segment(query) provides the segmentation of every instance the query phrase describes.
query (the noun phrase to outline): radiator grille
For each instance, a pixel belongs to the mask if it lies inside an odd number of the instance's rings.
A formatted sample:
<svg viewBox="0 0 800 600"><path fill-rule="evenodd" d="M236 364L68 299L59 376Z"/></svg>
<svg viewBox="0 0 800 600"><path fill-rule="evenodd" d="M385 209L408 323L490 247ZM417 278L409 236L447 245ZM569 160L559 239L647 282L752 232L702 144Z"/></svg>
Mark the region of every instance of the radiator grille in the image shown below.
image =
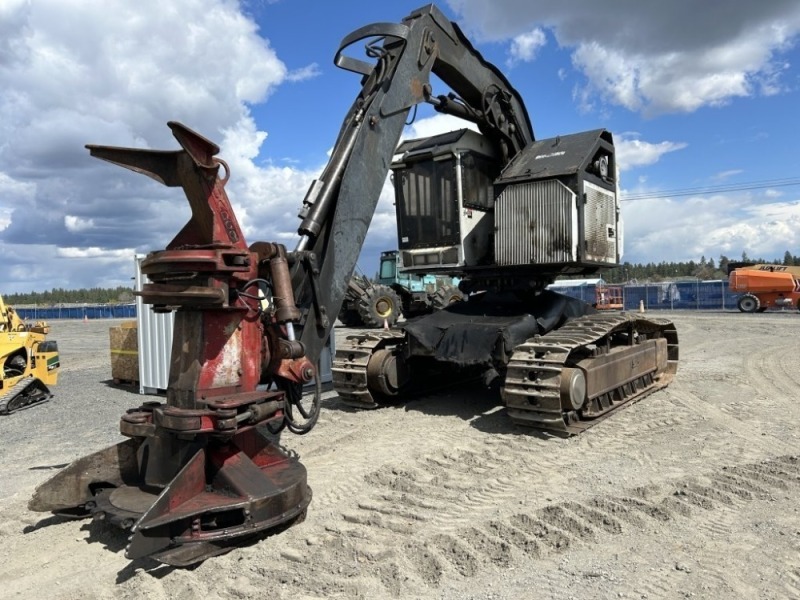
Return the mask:
<svg viewBox="0 0 800 600"><path fill-rule="evenodd" d="M614 194L588 182L584 182L584 191L586 195L586 203L584 209L585 235L586 244L585 261L611 263L616 264L617 256L616 207Z"/></svg>
<svg viewBox="0 0 800 600"><path fill-rule="evenodd" d="M498 265L521 265L567 263L576 261L577 221L575 194L556 179L510 185L503 190L495 206L496 227L495 244L495 257Z"/></svg>

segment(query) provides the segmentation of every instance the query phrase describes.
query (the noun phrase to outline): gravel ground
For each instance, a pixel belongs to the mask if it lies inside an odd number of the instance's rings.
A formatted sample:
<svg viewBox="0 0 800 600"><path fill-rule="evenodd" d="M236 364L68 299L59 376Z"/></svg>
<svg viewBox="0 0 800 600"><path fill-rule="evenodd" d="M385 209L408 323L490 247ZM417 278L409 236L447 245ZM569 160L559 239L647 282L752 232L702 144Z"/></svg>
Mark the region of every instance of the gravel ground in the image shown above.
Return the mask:
<svg viewBox="0 0 800 600"><path fill-rule="evenodd" d="M476 390L435 394L400 406L365 412L348 410L329 392L318 427L307 437L285 436L282 442L300 454L315 494L306 521L278 535L210 560L193 569L173 569L149 560L128 561L124 556L125 535L98 522L62 520L26 510L34 488L68 462L119 441L118 416L144 399L135 392L110 385L108 329L115 321L54 321L51 338L58 340L63 366L52 402L0 419L0 580L1 598L379 598L504 599L533 598L800 598L800 419L799 384L800 318L795 312L762 314L667 312L654 314L675 319L681 343L681 363L674 383L574 439L554 439L511 426L497 398ZM350 331L337 328L337 338Z"/></svg>

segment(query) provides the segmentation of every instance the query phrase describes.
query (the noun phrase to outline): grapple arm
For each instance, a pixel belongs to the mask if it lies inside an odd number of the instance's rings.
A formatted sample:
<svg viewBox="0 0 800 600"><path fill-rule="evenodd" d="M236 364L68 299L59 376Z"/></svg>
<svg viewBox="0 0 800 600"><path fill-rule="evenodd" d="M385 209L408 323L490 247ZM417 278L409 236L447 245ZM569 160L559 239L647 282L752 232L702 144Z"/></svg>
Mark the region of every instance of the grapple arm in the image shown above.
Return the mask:
<svg viewBox="0 0 800 600"><path fill-rule="evenodd" d="M293 283L298 306L305 312L300 339L312 363L319 357L347 292L347 284L354 269L410 109L420 103L429 102L438 110L475 122L484 134L497 145L499 154L508 160L533 140L533 132L527 112L520 96L498 69L483 59L457 26L449 21L435 6L429 5L413 12L400 23L379 23L360 28L344 38L334 60L337 66L362 75L362 88L345 118L329 162L318 179L313 182L305 198L298 233L302 236L296 250ZM355 43L368 39L378 40L366 46L368 56L376 60L372 63L345 56L344 50ZM430 80L431 72L452 88L453 94L434 97ZM307 252L316 258L316 272L309 269L303 258ZM322 291L322 297L316 297L309 279Z"/></svg>

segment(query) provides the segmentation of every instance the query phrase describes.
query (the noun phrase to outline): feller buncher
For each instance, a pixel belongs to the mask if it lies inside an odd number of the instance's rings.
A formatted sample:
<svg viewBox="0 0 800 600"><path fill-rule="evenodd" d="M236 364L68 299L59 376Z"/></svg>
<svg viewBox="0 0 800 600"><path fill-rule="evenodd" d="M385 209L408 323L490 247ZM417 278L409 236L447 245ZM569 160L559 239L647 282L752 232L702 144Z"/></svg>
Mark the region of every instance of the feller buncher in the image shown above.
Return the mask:
<svg viewBox="0 0 800 600"><path fill-rule="evenodd" d="M152 253L141 264L150 281L139 295L156 310L176 310L169 380L165 404L148 403L121 416L120 431L128 439L76 461L38 488L28 507L74 517L93 516L132 531L127 557L151 557L172 565L189 565L301 519L312 497L303 464L263 431L306 433L316 422L320 409L319 358L338 315L389 169L393 169L401 261L411 271L458 276L470 299L413 320L402 329L351 337L335 355L334 386L344 401L369 408L443 383L476 377L500 392L513 422L571 435L671 382L678 360L677 332L670 321L623 314L598 314L591 306L544 289L560 274L584 275L619 264L620 240L614 145L611 133L602 129L536 141L524 103L509 82L433 4L415 10L400 23L376 23L357 30L343 39L334 64L359 75L361 89L345 118L329 161L304 198L294 251L277 242L246 243L224 188L231 174L214 143L177 122L168 124L181 148L172 152L89 145L91 155L151 177L166 186L184 188L193 217L164 250ZM404 144L398 154L398 143L412 108L422 103L475 124L481 133L465 130ZM343 51L364 40L369 62L346 55ZM448 95L432 93L439 80L452 89ZM313 394L303 395L303 385L315 382Z"/></svg>
<svg viewBox="0 0 800 600"><path fill-rule="evenodd" d="M0 296L0 360L3 368L0 374L0 415L5 415L46 401L52 397L48 386L56 384L60 364L56 340L46 340L49 329L47 323L42 321L28 326L11 306L6 305Z"/></svg>
<svg viewBox="0 0 800 600"><path fill-rule="evenodd" d="M732 263L729 266L729 289L734 292L741 293L737 301L737 308L744 313L763 312L770 308L796 308L800 311L800 267L768 264L754 264Z"/></svg>

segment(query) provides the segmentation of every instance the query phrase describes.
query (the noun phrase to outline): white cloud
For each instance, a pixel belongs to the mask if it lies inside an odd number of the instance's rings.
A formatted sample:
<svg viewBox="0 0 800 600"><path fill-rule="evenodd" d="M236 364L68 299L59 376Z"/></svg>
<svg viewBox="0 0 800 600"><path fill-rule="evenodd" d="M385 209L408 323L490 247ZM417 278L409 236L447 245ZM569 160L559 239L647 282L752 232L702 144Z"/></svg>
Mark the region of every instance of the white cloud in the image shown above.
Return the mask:
<svg viewBox="0 0 800 600"><path fill-rule="evenodd" d="M10 206L23 201L30 200L35 196L36 190L36 183L29 181L19 181L0 171L0 198L4 199Z"/></svg>
<svg viewBox="0 0 800 600"><path fill-rule="evenodd" d="M65 226L70 233L75 233L87 230L93 228L95 224L93 219L85 219L71 215L65 215L64 220Z"/></svg>
<svg viewBox="0 0 800 600"><path fill-rule="evenodd" d="M543 0L448 0L463 27L481 39L509 42L512 53L518 38L535 28L551 31L560 47L571 48L573 65L583 76L576 95L586 109L594 109L605 102L650 115L668 112L690 112L704 106L720 106L737 97L778 94L787 87L781 78L788 65L780 56L796 42L800 29L800 4L793 0L777 0L766 3L739 2L719 3L676 0L669 2L629 2L625 0L607 0L600 9L591 3L556 3Z"/></svg>
<svg viewBox="0 0 800 600"><path fill-rule="evenodd" d="M313 63L302 68L294 70L288 73L287 80L293 82L297 82L302 81L316 77L320 75L321 71L317 63Z"/></svg>
<svg viewBox="0 0 800 600"><path fill-rule="evenodd" d="M689 52L674 52L655 56L631 54L592 42L580 44L573 54L573 65L587 76L588 82L579 90L584 107L590 109L595 108L592 99L598 97L631 110L652 114L668 112L691 112L703 106L718 106L729 102L732 98L748 96L753 93L753 76L762 68L767 68L770 51L769 46L763 46L759 55L746 62L738 42L706 52L703 58Z"/></svg>
<svg viewBox="0 0 800 600"><path fill-rule="evenodd" d="M50 245L35 244L19 245L9 245L0 241L0 254L3 258L3 293L26 292L55 288L73 289L86 286L111 287L131 285L131 277L134 271L134 248L110 250L103 248L86 249L76 248L57 250ZM92 270L91 276L87 278L87 270Z"/></svg>
<svg viewBox="0 0 800 600"><path fill-rule="evenodd" d="M687 147L687 143L665 141L657 143L647 142L621 134L615 138L615 147L617 163L621 171L643 166L655 164L665 153L677 151Z"/></svg>
<svg viewBox="0 0 800 600"><path fill-rule="evenodd" d="M225 129L221 146L224 157L231 170L231 179L226 188L243 231L249 241L283 238L296 240L296 228L300 221L296 217L307 189L322 167L304 170L286 166L258 165L255 161L263 142L267 137L265 132L259 131L252 120L238 122L235 126Z"/></svg>
<svg viewBox="0 0 800 600"><path fill-rule="evenodd" d="M516 36L512 39L509 51L509 58L506 64L511 67L521 62L530 62L534 60L538 52L546 43L546 36L544 32L541 28L536 28L528 32Z"/></svg>
<svg viewBox="0 0 800 600"><path fill-rule="evenodd" d="M796 232L800 222L800 203L792 207L787 205L772 207L761 207L757 210L750 211L747 220L716 227L707 235L710 243L728 253L737 253L744 249L752 257L762 257L768 260L777 257L782 257L786 250L797 248L800 237ZM767 217L772 212L773 218Z"/></svg>
<svg viewBox="0 0 800 600"><path fill-rule="evenodd" d="M741 193L689 198L685 200L663 198L622 203L622 213L627 233L626 237L625 260L632 262L661 262L666 256L675 261L696 260L701 256L714 257L723 254L735 259L744 249L749 255L770 259L783 256L785 250L800 247L800 200L789 202L772 202L767 195Z"/></svg>
<svg viewBox="0 0 800 600"><path fill-rule="evenodd" d="M110 261L114 262L122 259L126 260L129 259L133 260L134 249L130 248L110 250L105 248L95 247L86 247L82 248L70 247L65 247L57 249L56 256L63 258L94 258L103 261Z"/></svg>
<svg viewBox="0 0 800 600"><path fill-rule="evenodd" d="M90 158L83 145L90 143L171 150L178 147L165 122L177 119L219 144L233 173L228 191L248 234L264 239L287 235L286 228L296 226L296 213L313 173L254 163L267 133L258 130L248 104L263 102L281 83L318 76L316 63L290 72L252 21L240 12L238 3L227 0L176 0L167 5L157 0L143 0L135 5L77 0L67 3L58 0L16 1L0 1L0 223L0 240L6 265L4 287L8 291L54 286L81 287L112 281L126 282L133 269L133 253L163 248L188 219L189 207L181 192L161 186L148 179ZM21 280L13 284L11 264L23 264ZM34 270L26 258L36 248L38 264Z"/></svg>
<svg viewBox="0 0 800 600"><path fill-rule="evenodd" d="M460 129L466 128L478 131L477 125L471 122L463 120L451 115L443 114L435 114L434 116L417 119L411 125L406 127L400 139L412 139L428 137Z"/></svg>

